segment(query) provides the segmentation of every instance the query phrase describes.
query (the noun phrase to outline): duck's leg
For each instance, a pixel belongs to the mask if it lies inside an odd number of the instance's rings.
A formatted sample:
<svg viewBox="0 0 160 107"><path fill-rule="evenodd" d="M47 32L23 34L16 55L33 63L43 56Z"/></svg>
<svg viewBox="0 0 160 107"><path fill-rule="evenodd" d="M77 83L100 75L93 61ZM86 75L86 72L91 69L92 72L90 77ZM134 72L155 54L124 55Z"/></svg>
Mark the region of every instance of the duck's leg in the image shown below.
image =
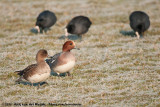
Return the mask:
<svg viewBox="0 0 160 107"><path fill-rule="evenodd" d="M71 75L69 71L67 72L67 76L70 76Z"/></svg>
<svg viewBox="0 0 160 107"><path fill-rule="evenodd" d="M138 32L136 31L135 33L138 39L140 38L140 36Z"/></svg>
<svg viewBox="0 0 160 107"><path fill-rule="evenodd" d="M38 88L37 86L38 90L40 87L40 83L38 83Z"/></svg>
<svg viewBox="0 0 160 107"><path fill-rule="evenodd" d="M21 75L18 80L14 81L18 83L22 81L23 77Z"/></svg>
<svg viewBox="0 0 160 107"><path fill-rule="evenodd" d="M46 82L45 83L46 85L50 85Z"/></svg>
<svg viewBox="0 0 160 107"><path fill-rule="evenodd" d="M31 84L32 88L34 86L32 82Z"/></svg>

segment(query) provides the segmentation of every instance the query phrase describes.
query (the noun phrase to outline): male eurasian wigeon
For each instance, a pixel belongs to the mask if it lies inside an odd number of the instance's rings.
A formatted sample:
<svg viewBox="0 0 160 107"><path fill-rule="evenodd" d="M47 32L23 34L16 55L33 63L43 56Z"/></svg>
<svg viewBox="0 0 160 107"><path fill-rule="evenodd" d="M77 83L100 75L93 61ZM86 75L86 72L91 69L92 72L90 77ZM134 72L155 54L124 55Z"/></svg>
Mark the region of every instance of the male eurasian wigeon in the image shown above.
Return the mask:
<svg viewBox="0 0 160 107"><path fill-rule="evenodd" d="M38 63L30 65L24 69L19 71L15 71L15 73L17 73L20 77L16 82L22 81L20 80L23 79L23 78L28 81L32 83L32 87L33 85L33 83L37 83L44 82L50 75L51 70L49 66L45 61L45 58L49 57L48 56L48 54L46 50L43 49L39 50L36 56L36 62Z"/></svg>
<svg viewBox="0 0 160 107"><path fill-rule="evenodd" d="M150 26L150 22L149 17L145 12L141 11L135 11L131 13L129 18L130 22L130 27L135 31L135 35L136 33L138 40L140 37L141 36L142 37L144 33Z"/></svg>
<svg viewBox="0 0 160 107"><path fill-rule="evenodd" d="M86 33L90 27L92 23L88 17L84 16L77 16L75 17L70 21L66 27L65 32L65 36L68 37L68 33L75 34L81 37L80 38L81 40L82 36L81 35Z"/></svg>
<svg viewBox="0 0 160 107"><path fill-rule="evenodd" d="M46 11L41 12L37 18L35 30L36 28L39 34L39 32L42 33L43 33L44 30L45 32L52 26L56 23L57 19L56 15L52 12L48 10L44 10Z"/></svg>
<svg viewBox="0 0 160 107"><path fill-rule="evenodd" d="M52 59L47 59L46 62L50 65L51 69L59 75L61 73L67 73L68 75L69 76L70 76L70 72L69 71L74 67L75 63L75 57L73 53L70 51L73 49L77 49L79 48L75 48L75 43L72 41L66 41L63 46L62 51L61 53L56 54L52 57L50 58Z"/></svg>

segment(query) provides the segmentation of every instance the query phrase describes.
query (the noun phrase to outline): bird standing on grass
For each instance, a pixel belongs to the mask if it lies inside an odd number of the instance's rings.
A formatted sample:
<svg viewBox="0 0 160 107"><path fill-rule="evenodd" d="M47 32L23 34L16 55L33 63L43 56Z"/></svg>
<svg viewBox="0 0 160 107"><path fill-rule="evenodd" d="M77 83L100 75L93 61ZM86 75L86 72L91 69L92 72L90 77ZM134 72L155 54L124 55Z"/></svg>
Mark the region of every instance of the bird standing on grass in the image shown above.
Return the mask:
<svg viewBox="0 0 160 107"><path fill-rule="evenodd" d="M42 49L40 50L39 50L36 56L36 59L37 63L35 64L30 65L24 69L19 71L15 71L15 73L16 73L21 77L15 82L19 82L23 79L24 79L32 83L32 87L33 85L33 83L37 83L44 82L50 75L51 70L50 69L49 65L45 62L45 58L49 57L48 56L48 54L46 50ZM41 84L37 85L40 86L40 85Z"/></svg>
<svg viewBox="0 0 160 107"><path fill-rule="evenodd" d="M81 37L79 38L81 39L82 38L81 35L86 33L90 27L92 23L88 17L84 16L78 16L76 17L75 17L70 21L66 27L65 31L65 35L67 38L69 34L67 33L76 34Z"/></svg>
<svg viewBox="0 0 160 107"><path fill-rule="evenodd" d="M75 63L75 57L73 53L70 51L73 49L77 49L79 48L75 48L75 43L72 41L66 41L63 46L62 51L61 53L56 54L52 57L50 58L52 59L47 59L46 62L50 65L51 69L59 75L61 73L67 73L68 75L69 76L70 76L70 72L69 71L74 67Z"/></svg>
<svg viewBox="0 0 160 107"><path fill-rule="evenodd" d="M136 33L138 40L140 37L140 35L143 36L144 32L149 28L150 24L149 16L144 12L140 11L135 11L131 13L129 18L130 22L130 27L135 31L135 35Z"/></svg>
<svg viewBox="0 0 160 107"><path fill-rule="evenodd" d="M57 18L54 13L48 10L44 10L46 11L41 12L37 18L35 29L37 29L38 33L43 33L45 30L45 32L52 26L56 23L57 19Z"/></svg>

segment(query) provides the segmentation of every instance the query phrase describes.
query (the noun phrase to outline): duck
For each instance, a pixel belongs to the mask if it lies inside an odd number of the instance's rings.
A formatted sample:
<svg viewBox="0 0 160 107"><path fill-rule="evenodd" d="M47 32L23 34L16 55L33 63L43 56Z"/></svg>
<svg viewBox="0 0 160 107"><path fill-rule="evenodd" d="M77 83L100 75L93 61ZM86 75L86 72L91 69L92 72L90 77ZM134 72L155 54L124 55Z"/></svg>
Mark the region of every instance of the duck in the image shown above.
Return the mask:
<svg viewBox="0 0 160 107"><path fill-rule="evenodd" d="M35 29L37 29L38 33L48 32L47 31L48 29L56 23L57 19L57 18L54 12L48 11L50 10L46 10L42 12L38 15L37 20L35 25Z"/></svg>
<svg viewBox="0 0 160 107"><path fill-rule="evenodd" d="M71 20L67 25L65 29L65 37L67 38L70 32L70 34L75 34L79 36L81 40L82 38L82 34L83 34L87 33L92 23L88 17L86 16L84 16L80 15L82 16L77 16L71 19Z"/></svg>
<svg viewBox="0 0 160 107"><path fill-rule="evenodd" d="M46 58L49 57L48 52L44 49L42 49L38 51L36 57L36 62L37 62L36 64L32 64L28 66L25 69L17 71L14 72L20 76L18 80L15 82L19 82L23 80L21 79L24 79L30 82L32 85L33 87L33 83L39 83L38 86L40 86L40 82L44 82L47 78L49 78L51 70L49 66L45 61Z"/></svg>
<svg viewBox="0 0 160 107"><path fill-rule="evenodd" d="M76 59L74 55L71 51L73 49L78 49L79 51L79 48L76 48L75 43L72 41L69 40L67 41L63 44L62 51L62 52L56 54L51 57L49 58L51 59L46 59L46 61L49 65L51 69L52 70L58 74L58 76L62 73L66 73L69 77L71 74L70 75L70 70L72 70L73 69L75 65Z"/></svg>
<svg viewBox="0 0 160 107"><path fill-rule="evenodd" d="M143 37L145 31L149 29L150 25L150 20L148 15L146 15L148 14L142 11L135 11L131 13L129 17L130 22L130 26L134 31L138 39L141 37Z"/></svg>

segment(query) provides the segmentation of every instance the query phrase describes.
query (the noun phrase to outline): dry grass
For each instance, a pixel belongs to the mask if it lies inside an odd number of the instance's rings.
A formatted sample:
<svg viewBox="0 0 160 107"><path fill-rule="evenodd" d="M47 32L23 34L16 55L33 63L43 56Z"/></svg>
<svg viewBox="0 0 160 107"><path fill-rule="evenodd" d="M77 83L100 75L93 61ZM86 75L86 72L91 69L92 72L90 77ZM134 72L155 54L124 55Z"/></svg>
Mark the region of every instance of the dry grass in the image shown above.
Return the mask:
<svg viewBox="0 0 160 107"><path fill-rule="evenodd" d="M159 21L160 13L160 0L103 0L99 1L95 0L75 0L74 2L71 0L64 1L60 0L16 0L9 1L5 0L0 0L0 11L1 15L0 20L0 73L0 87L1 91L0 96L0 103L46 103L79 103L85 106L142 106L156 107L160 106L160 19ZM39 49L44 48L48 50L50 55L60 52L64 40L57 39L64 34L64 28L69 20L73 17L78 15L85 15L89 16L93 23L88 33L83 36L83 40L82 42L75 40L77 46L82 49L78 51L73 51L75 54L77 59L77 63L74 69L71 77L61 77L51 76L47 81L50 85L43 85L38 91L36 87L32 87L28 85L18 84L14 82L18 77L12 72L22 69L30 64L35 63L35 55ZM125 36L119 33L122 30L131 31L128 18L130 13L135 10L142 10L149 14L151 21L151 28L145 33L145 37L139 40L133 37ZM52 27L50 31L46 34L38 34L38 35L30 33L30 29L34 26L37 15L45 9L48 9L55 12L58 18L56 25Z"/></svg>

